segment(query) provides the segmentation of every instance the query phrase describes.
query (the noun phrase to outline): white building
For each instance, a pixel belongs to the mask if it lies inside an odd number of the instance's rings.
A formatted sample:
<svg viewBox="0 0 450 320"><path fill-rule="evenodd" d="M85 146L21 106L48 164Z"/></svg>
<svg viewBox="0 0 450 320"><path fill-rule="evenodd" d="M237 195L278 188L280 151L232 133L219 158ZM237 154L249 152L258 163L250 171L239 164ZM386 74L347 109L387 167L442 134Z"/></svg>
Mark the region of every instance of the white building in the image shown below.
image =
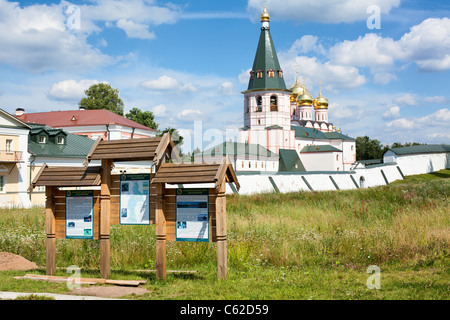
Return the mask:
<svg viewBox="0 0 450 320"><path fill-rule="evenodd" d="M313 98L305 84L299 83L298 74L294 85L287 89L285 83L282 69L278 60L269 27L270 17L265 8L261 16L262 28L252 68L250 72L248 86L244 93L244 126L239 130L238 143L265 149L279 157L278 171L342 171L349 170L352 163L356 162L356 140L343 134L330 123L328 117L328 101L322 94L320 89L317 97ZM235 171L263 171L247 165L248 154L244 152L236 154L226 153L232 158L244 165L237 165ZM207 160L212 148L200 154ZM294 150L296 154L288 152L282 150ZM236 152L244 150L235 147Z"/></svg>

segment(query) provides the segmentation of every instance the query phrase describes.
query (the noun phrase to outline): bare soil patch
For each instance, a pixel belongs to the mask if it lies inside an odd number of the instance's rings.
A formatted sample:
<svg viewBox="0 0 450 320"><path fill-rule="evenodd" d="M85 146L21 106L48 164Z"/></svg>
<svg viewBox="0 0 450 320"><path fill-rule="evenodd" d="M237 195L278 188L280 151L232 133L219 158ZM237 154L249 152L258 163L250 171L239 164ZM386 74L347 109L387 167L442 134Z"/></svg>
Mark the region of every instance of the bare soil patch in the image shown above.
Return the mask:
<svg viewBox="0 0 450 320"><path fill-rule="evenodd" d="M36 263L30 261L18 255L7 252L0 252L0 271L13 270L31 270L40 268L36 265Z"/></svg>
<svg viewBox="0 0 450 320"><path fill-rule="evenodd" d="M129 287L117 286L109 286L101 285L103 286L98 286L82 287L77 289L73 289L69 294L80 295L85 295L101 297L108 298L116 298L132 294L141 295L152 292L144 288Z"/></svg>

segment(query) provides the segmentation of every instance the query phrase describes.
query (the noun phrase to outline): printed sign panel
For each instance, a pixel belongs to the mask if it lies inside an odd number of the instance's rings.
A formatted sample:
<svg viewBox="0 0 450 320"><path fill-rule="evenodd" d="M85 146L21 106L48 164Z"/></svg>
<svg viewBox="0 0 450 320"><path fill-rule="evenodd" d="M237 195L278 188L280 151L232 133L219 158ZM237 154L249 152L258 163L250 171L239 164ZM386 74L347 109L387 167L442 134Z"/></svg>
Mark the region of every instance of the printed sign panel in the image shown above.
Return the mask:
<svg viewBox="0 0 450 320"><path fill-rule="evenodd" d="M139 225L143 225L150 224L150 174L122 174L120 180L120 224Z"/></svg>
<svg viewBox="0 0 450 320"><path fill-rule="evenodd" d="M209 226L208 203L208 189L177 189L176 194L176 241L209 242Z"/></svg>
<svg viewBox="0 0 450 320"><path fill-rule="evenodd" d="M94 230L93 225L93 191L77 190L66 191L66 239L93 239L93 234Z"/></svg>

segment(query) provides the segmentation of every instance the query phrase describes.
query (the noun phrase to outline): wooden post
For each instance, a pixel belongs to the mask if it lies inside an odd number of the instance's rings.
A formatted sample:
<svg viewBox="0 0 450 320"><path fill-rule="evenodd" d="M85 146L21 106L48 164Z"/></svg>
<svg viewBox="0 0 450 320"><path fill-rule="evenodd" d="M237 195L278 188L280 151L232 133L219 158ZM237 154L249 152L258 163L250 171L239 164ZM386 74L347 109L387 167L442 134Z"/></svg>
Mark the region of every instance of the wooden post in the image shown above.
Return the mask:
<svg viewBox="0 0 450 320"><path fill-rule="evenodd" d="M111 160L101 160L102 171L101 172L101 196L100 219L100 228L99 232L100 244L100 270L101 276L105 279L109 277L110 273L110 206L111 184Z"/></svg>
<svg viewBox="0 0 450 320"><path fill-rule="evenodd" d="M166 219L164 210L165 208L165 185L162 183L157 183L156 186L155 219L156 221L156 278L164 280L166 279Z"/></svg>
<svg viewBox="0 0 450 320"><path fill-rule="evenodd" d="M45 219L46 227L46 236L47 234L46 243L46 275L54 275L56 268L56 229L55 208L54 204L55 204L54 198L55 192L55 187L50 187L45 187L46 193L46 215Z"/></svg>
<svg viewBox="0 0 450 320"><path fill-rule="evenodd" d="M217 265L218 279L225 279L227 275L227 236L226 213L226 198L225 194L226 190L226 184L224 179L218 190L216 189L217 193L216 202L215 200L216 208L216 227L217 249Z"/></svg>

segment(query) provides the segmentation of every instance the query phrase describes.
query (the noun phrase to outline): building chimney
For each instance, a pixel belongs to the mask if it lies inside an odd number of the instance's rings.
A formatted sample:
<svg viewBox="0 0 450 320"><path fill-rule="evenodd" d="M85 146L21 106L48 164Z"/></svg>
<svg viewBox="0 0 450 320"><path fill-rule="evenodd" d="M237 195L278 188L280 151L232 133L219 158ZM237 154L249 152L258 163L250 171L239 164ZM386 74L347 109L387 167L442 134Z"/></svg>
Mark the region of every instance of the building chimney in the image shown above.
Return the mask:
<svg viewBox="0 0 450 320"><path fill-rule="evenodd" d="M25 109L21 108L16 108L16 112L15 115L17 116L21 116L25 113Z"/></svg>

